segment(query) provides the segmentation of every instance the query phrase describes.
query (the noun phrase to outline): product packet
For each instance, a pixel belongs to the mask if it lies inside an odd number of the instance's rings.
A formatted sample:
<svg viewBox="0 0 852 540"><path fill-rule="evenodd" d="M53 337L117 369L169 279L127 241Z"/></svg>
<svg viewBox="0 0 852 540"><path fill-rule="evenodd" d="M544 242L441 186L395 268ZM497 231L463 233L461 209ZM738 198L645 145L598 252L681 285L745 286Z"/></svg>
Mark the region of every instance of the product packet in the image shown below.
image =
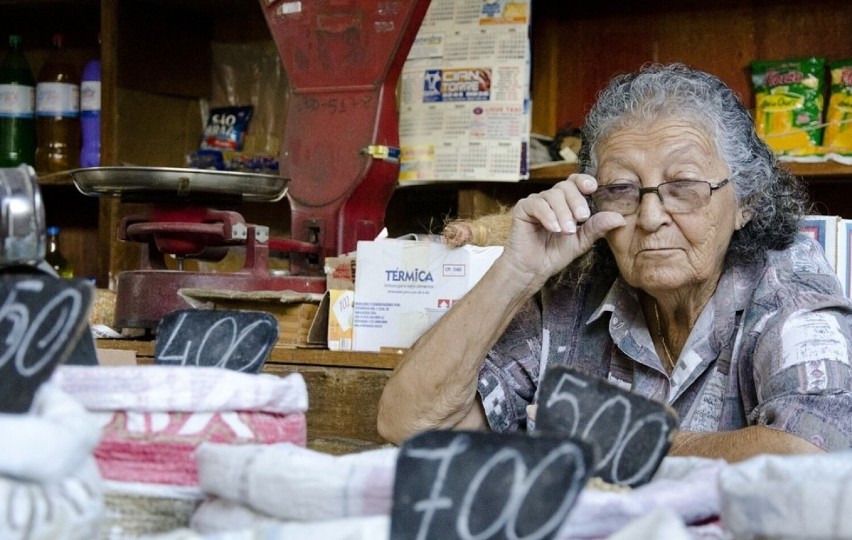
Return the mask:
<svg viewBox="0 0 852 540"><path fill-rule="evenodd" d="M756 98L755 123L758 134L778 155L799 156L810 156L821 152L822 134L821 122L824 105L824 83L825 59L813 57L770 61L755 60L751 63L753 84Z"/></svg>
<svg viewBox="0 0 852 540"><path fill-rule="evenodd" d="M200 149L186 154L186 166L190 168L213 170L248 172L264 174L279 174L279 162L276 156L266 153L227 151L229 150Z"/></svg>
<svg viewBox="0 0 852 540"><path fill-rule="evenodd" d="M826 126L824 136L824 144L829 152L843 156L852 157L852 58L830 63L830 93L829 104L826 114Z"/></svg>
<svg viewBox="0 0 852 540"><path fill-rule="evenodd" d="M245 138L253 112L253 106L235 106L211 108L209 113L200 147L202 149L215 149L235 151L239 151L243 149Z"/></svg>

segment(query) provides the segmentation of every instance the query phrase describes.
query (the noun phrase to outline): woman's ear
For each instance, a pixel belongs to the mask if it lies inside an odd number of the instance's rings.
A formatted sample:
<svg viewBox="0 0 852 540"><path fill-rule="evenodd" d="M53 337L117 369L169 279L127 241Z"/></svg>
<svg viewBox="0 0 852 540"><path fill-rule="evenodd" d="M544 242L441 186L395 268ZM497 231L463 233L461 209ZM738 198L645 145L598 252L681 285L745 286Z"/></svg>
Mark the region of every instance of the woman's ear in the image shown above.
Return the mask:
<svg viewBox="0 0 852 540"><path fill-rule="evenodd" d="M739 230L749 222L752 216L751 210L746 209L739 209L737 213L736 224L736 230Z"/></svg>

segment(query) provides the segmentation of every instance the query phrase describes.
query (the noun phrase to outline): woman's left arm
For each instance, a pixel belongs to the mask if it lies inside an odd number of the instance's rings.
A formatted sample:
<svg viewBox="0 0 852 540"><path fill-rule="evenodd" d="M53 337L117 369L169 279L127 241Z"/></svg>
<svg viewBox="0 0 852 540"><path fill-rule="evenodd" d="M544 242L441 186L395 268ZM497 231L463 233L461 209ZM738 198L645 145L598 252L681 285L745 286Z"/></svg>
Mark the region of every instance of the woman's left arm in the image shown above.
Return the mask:
<svg viewBox="0 0 852 540"><path fill-rule="evenodd" d="M676 433L668 456L695 456L722 459L731 462L741 461L762 454L798 454L821 453L822 449L799 436L764 426L755 425L733 431L705 433L682 431Z"/></svg>

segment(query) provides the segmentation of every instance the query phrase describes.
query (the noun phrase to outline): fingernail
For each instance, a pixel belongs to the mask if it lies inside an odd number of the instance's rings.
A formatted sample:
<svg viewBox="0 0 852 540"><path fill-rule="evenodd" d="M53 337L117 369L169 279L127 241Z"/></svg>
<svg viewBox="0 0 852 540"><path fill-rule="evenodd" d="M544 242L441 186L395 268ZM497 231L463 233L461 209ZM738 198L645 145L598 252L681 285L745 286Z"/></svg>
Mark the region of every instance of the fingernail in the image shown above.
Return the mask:
<svg viewBox="0 0 852 540"><path fill-rule="evenodd" d="M576 232L576 224L572 221L568 220L565 224L564 230L569 233L573 233Z"/></svg>
<svg viewBox="0 0 852 540"><path fill-rule="evenodd" d="M583 184L584 188L589 189L594 189L596 186L596 182L592 179L586 178L583 182Z"/></svg>
<svg viewBox="0 0 852 540"><path fill-rule="evenodd" d="M577 216L580 220L584 220L591 216L588 209L582 208L583 209L578 209L576 212Z"/></svg>
<svg viewBox="0 0 852 540"><path fill-rule="evenodd" d="M551 222L550 228L552 232L561 232L561 228L558 221L555 220Z"/></svg>

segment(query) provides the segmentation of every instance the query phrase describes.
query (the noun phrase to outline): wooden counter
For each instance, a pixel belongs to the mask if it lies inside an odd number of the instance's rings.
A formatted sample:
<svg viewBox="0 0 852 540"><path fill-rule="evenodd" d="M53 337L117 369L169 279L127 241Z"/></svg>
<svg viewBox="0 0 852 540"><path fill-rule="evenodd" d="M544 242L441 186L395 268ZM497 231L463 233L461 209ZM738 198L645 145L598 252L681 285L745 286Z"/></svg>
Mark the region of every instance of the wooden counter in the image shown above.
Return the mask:
<svg viewBox="0 0 852 540"><path fill-rule="evenodd" d="M370 353L364 352L338 352L321 349L307 349L275 347L261 372L284 376L296 372L301 373L307 384L309 405L307 416L308 447L336 454L349 451L372 448L385 443L376 430L377 405L384 385L401 358L401 354L397 352ZM153 363L155 341L121 340L109 340L102 339L96 341L99 349L133 350L140 364Z"/></svg>

